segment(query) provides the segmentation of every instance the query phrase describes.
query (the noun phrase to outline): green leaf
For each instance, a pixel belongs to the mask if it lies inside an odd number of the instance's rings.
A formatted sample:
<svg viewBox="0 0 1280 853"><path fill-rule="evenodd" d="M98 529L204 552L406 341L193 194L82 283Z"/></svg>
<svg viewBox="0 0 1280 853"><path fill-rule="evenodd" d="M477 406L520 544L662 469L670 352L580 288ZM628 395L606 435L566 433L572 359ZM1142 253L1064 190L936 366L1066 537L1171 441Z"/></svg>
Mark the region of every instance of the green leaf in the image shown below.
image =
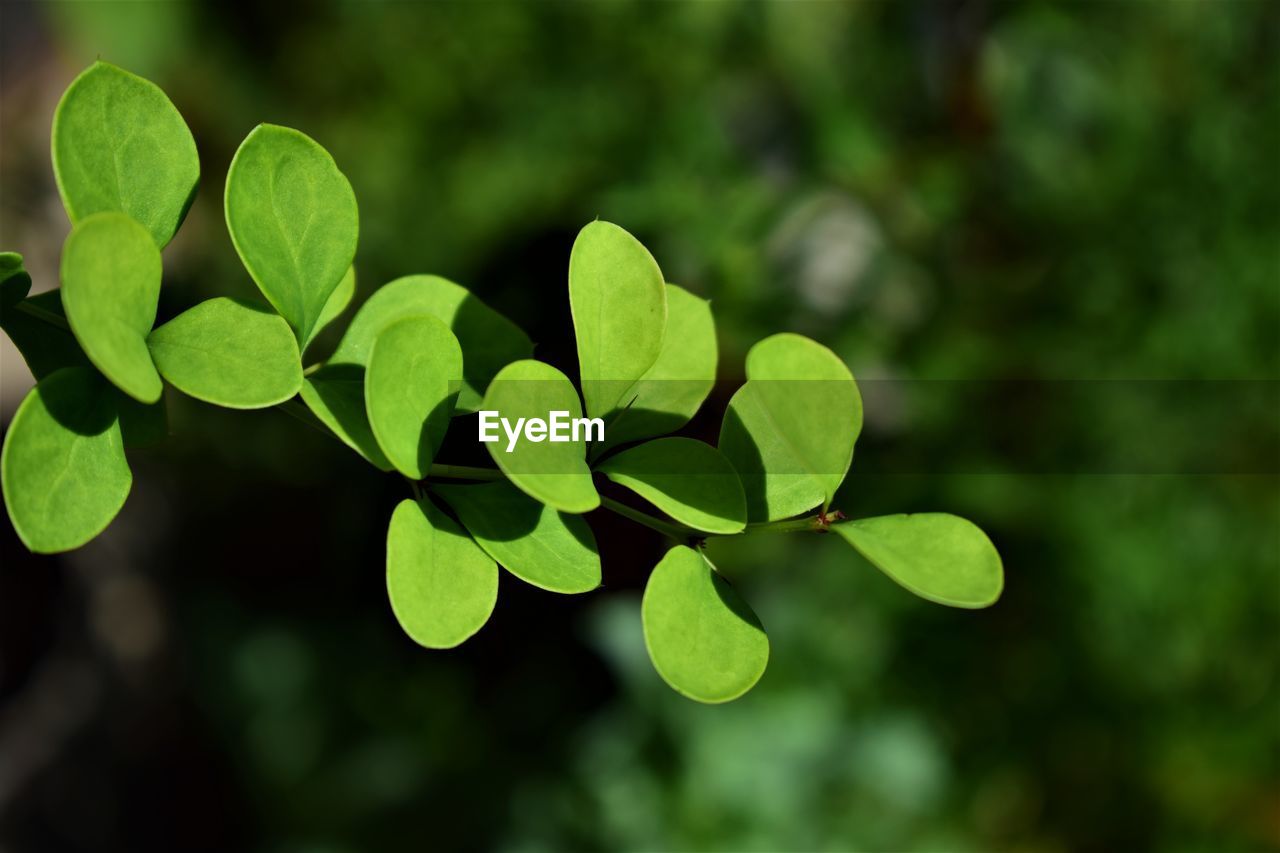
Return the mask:
<svg viewBox="0 0 1280 853"><path fill-rule="evenodd" d="M264 408L285 401L298 393L303 378L297 344L286 322L276 314L247 302L219 296L198 304L151 332L147 340L154 362L165 379L189 396L224 407L240 409Z"/></svg>
<svg viewBox="0 0 1280 853"><path fill-rule="evenodd" d="M677 286L668 284L666 288L668 312L662 347L657 360L634 385L622 394L614 413L608 420L601 450L639 439L670 433L685 425L696 413L714 386L717 362L717 341L710 303Z"/></svg>
<svg viewBox="0 0 1280 853"><path fill-rule="evenodd" d="M583 228L577 236L571 254L569 270L569 290L586 411L592 416L604 416L613 410L625 392L653 366L661 353L667 316L667 299L663 276L653 257L632 235L613 223L594 221Z"/></svg>
<svg viewBox="0 0 1280 853"><path fill-rule="evenodd" d="M315 326L301 348L304 353L322 332L343 314L349 307L354 298L356 291L356 275L355 266L350 266L337 287L327 299Z"/></svg>
<svg viewBox="0 0 1280 853"><path fill-rule="evenodd" d="M499 428L499 440L486 445L498 466L516 487L535 499L564 512L582 513L598 508L600 501L585 460L585 441L569 442L531 441L521 437L511 451L506 437ZM490 384L482 405L483 410L495 410L514 427L519 418L538 418L547 420L551 411L567 411L569 419L581 417L581 407L576 389L564 374L549 365L533 360L522 360L504 367Z"/></svg>
<svg viewBox="0 0 1280 853"><path fill-rule="evenodd" d="M428 501L417 502L405 499L393 512L387 535L387 586L391 607L402 628L416 643L429 648L450 648L458 645L477 632L489 618L497 601L498 571L496 563L450 519Z"/></svg>
<svg viewBox="0 0 1280 853"><path fill-rule="evenodd" d="M1002 562L994 546L982 530L965 519L945 513L919 513L876 517L835 524L829 528L850 543L870 562L903 587L921 597L941 604L964 608L983 608L991 605L1000 597L1004 584Z"/></svg>
<svg viewBox="0 0 1280 853"><path fill-rule="evenodd" d="M730 400L721 428L719 447L739 473L747 499L749 521L756 522L791 517L820 505L828 506L848 470L862 423L862 402L850 370L830 350L803 336L784 333L760 341L749 351L746 362L747 381Z"/></svg>
<svg viewBox="0 0 1280 853"><path fill-rule="evenodd" d="M436 317L449 327L461 346L463 357L464 381L454 409L458 413L476 412L490 382L500 369L508 364L532 356L533 344L520 328L485 304L463 287L437 276L413 275L397 279L378 289L359 310L330 361L334 363L367 364L374 340L383 327L401 318L425 314Z"/></svg>
<svg viewBox="0 0 1280 853"><path fill-rule="evenodd" d="M366 409L364 384L365 368L354 365L327 365L303 380L300 395L312 413L341 440L376 467L389 472L393 467L379 446L370 426Z"/></svg>
<svg viewBox="0 0 1280 853"><path fill-rule="evenodd" d="M32 282L30 276L23 267L23 260L20 254L12 252L0 252L0 317L11 308L26 297L30 290Z"/></svg>
<svg viewBox="0 0 1280 853"><path fill-rule="evenodd" d="M55 178L65 207L73 224L100 212L122 212L140 223L158 247L164 247L178 230L196 193L200 170L195 142L183 118L163 91L149 81L107 63L97 62L75 79L65 92L55 111L52 134L52 155Z"/></svg>
<svg viewBox="0 0 1280 853"><path fill-rule="evenodd" d="M261 291L295 331L299 341L307 341L318 326L328 301L353 262L358 236L358 216L356 200L350 184L326 150L304 133L265 123L252 130L236 152L228 172L225 199L225 215L233 243L244 264Z"/></svg>
<svg viewBox="0 0 1280 853"><path fill-rule="evenodd" d="M25 398L11 421L0 457L0 479L9 516L22 542L33 552L52 553L75 549L94 538L109 524L123 506L133 481L125 456L116 410L114 389L91 370L84 368L65 368L45 377Z"/></svg>
<svg viewBox="0 0 1280 853"><path fill-rule="evenodd" d="M675 546L660 561L649 578L642 601L642 619L646 646L657 673L676 691L692 699L708 703L727 702L744 694L756 684L765 670L769 655L769 641L755 613L701 553L684 546Z"/></svg>
<svg viewBox="0 0 1280 853"><path fill-rule="evenodd" d="M475 485L433 485L432 489L454 509L463 525L479 545L504 568L528 583L553 592L570 594L587 592L600 586L601 564L594 536L589 526L581 516L562 513L532 499L505 481Z"/></svg>
<svg viewBox="0 0 1280 853"><path fill-rule="evenodd" d="M699 530L711 533L730 534L741 532L746 524L746 501L737 473L727 459L716 449L702 442L681 436L656 439L621 452L598 465L597 469L611 480L634 491L677 521Z"/></svg>
<svg viewBox="0 0 1280 853"><path fill-rule="evenodd" d="M366 370L364 387L367 417L378 445L395 468L411 479L424 479L448 428L462 373L463 359L457 340L441 321L430 315L404 318L383 328L375 341Z"/></svg>
<svg viewBox="0 0 1280 853"><path fill-rule="evenodd" d="M141 225L123 213L99 213L81 220L72 231L63 247L61 266L62 301L68 323L88 358L112 383L142 403L153 403L159 399L163 385L146 345L146 338L155 320L161 282L161 256L155 242Z"/></svg>

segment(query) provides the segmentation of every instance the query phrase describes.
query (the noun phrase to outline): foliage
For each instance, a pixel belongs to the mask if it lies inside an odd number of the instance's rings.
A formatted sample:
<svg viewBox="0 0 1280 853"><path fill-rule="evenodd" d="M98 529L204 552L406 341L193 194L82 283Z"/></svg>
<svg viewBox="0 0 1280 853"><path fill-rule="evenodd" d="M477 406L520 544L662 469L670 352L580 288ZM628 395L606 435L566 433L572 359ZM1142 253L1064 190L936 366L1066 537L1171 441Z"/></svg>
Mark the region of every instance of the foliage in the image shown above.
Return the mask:
<svg viewBox="0 0 1280 853"><path fill-rule="evenodd" d="M862 401L850 371L830 350L799 334L772 335L747 354L747 381L728 404L718 449L690 438L660 437L692 418L709 393L715 370L715 332L708 304L666 282L656 261L634 237L617 225L596 220L580 230L569 260L569 292L580 367L580 389L551 365L527 357L530 341L517 327L450 281L428 275L399 278L365 302L329 361L303 371L302 353L350 300L359 218L350 184L323 147L297 130L261 124L240 145L227 174L225 209L228 230L241 260L272 308L220 297L200 303L153 331L161 283L161 253L192 194L188 131L163 92L125 71L97 62L67 90L55 120L55 167L75 226L63 251L61 300L66 322L35 301L16 298L24 284L19 257L6 254L6 314L47 321L49 337L69 329L96 372L71 355L44 376L20 409L3 447L3 487L11 521L28 548L48 553L78 547L108 526L132 485L123 445L121 391L145 405L160 400L163 380L194 398L223 407L253 410L303 399L313 425L330 431L379 468L402 473L414 493L392 513L386 544L387 588L392 610L407 634L426 648L453 648L481 629L495 607L499 565L542 589L579 594L597 586L601 567L592 529L576 517L603 505L676 541L651 574L642 608L645 641L658 673L678 692L702 702L726 702L747 692L763 674L770 648L760 621L702 550L707 537L749 533L834 531L908 590L940 603L976 608L994 603L1003 584L1001 563L986 536L969 522L943 514L848 520L830 505L849 468L862 420ZM441 464L435 460L455 417L470 411L478 404L511 420L567 412L626 424L625 440L589 461L586 435L567 442L488 443L496 470ZM142 141L85 117L93 103L124 98ZM592 471L644 498L663 518L599 494ZM487 486L448 485L457 480L493 481ZM110 161L92 154L106 145Z"/></svg>

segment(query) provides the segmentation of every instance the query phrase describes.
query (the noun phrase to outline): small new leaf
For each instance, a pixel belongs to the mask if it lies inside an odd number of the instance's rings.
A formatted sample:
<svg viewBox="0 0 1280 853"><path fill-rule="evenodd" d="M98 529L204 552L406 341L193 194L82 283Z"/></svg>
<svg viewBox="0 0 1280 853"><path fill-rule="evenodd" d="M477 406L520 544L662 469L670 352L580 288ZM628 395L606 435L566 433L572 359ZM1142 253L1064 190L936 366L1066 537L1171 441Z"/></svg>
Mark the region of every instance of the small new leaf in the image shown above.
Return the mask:
<svg viewBox="0 0 1280 853"><path fill-rule="evenodd" d="M706 703L726 702L745 694L763 676L769 657L769 641L755 613L701 553L684 546L675 546L660 561L649 578L642 601L642 620L646 646L657 673L675 690L689 698Z"/></svg>
<svg viewBox="0 0 1280 853"><path fill-rule="evenodd" d="M303 343L301 349L304 354L321 333L347 310L355 296L357 283L355 267L351 266L347 271L335 289L327 299L319 317L310 335Z"/></svg>
<svg viewBox="0 0 1280 853"><path fill-rule="evenodd" d="M64 244L61 264L62 302L71 330L91 362L116 386L144 404L158 401L164 386L147 349L146 338L155 320L161 283L161 255L148 230L123 213L98 213L81 220L74 228Z"/></svg>
<svg viewBox="0 0 1280 853"><path fill-rule="evenodd" d="M64 368L42 379L20 405L9 427L0 456L0 479L8 515L22 542L33 552L54 553L78 548L102 532L122 508L131 487L132 475L126 462L113 389L89 368Z"/></svg>
<svg viewBox="0 0 1280 853"><path fill-rule="evenodd" d="M201 400L228 408L253 409L275 405L296 395L303 379L297 344L287 323L274 313L244 301L221 297L200 303L151 332L147 340L153 359L163 377L184 393Z"/></svg>
<svg viewBox="0 0 1280 853"><path fill-rule="evenodd" d="M296 130L263 123L253 130L241 144L228 170L225 198L225 216L234 246L260 290L294 330L299 341L308 341L319 324L327 302L352 264L358 237L358 216L356 200L350 184L326 150L308 136Z"/></svg>
<svg viewBox="0 0 1280 853"><path fill-rule="evenodd" d="M611 480L634 491L677 521L701 531L719 534L734 534L742 531L746 523L746 501L740 481L734 468L720 452L702 442L680 436L656 439L621 452L598 465L597 469Z"/></svg>
<svg viewBox="0 0 1280 853"><path fill-rule="evenodd" d="M447 516L428 501L417 502L405 499L394 510L388 530L386 564L388 594L392 610L404 631L417 643L428 648L450 648L458 645L477 632L489 618L496 603L498 583L497 564Z"/></svg>
<svg viewBox="0 0 1280 853"><path fill-rule="evenodd" d="M1002 562L994 546L982 530L965 519L945 513L919 513L875 517L831 525L830 529L854 546L866 559L903 587L921 597L941 604L963 608L984 608L996 602L1004 587Z"/></svg>

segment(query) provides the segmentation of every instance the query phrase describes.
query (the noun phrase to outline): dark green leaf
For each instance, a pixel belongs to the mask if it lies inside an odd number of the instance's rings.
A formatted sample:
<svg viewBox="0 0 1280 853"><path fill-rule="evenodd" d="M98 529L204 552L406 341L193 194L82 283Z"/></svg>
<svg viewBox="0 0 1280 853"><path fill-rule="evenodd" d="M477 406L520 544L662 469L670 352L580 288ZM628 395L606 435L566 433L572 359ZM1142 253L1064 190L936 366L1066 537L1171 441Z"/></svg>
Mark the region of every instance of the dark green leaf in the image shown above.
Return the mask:
<svg viewBox="0 0 1280 853"><path fill-rule="evenodd" d="M746 504L741 484L734 468L720 452L703 442L681 437L655 439L624 451L604 461L596 468L611 480L632 490L677 521L701 531L730 534L742 531L746 523Z"/></svg>
<svg viewBox="0 0 1280 853"><path fill-rule="evenodd" d="M30 290L32 282L30 276L23 266L22 255L12 252L0 252L0 319L11 308L27 296Z"/></svg>
<svg viewBox="0 0 1280 853"><path fill-rule="evenodd" d="M389 472L393 467L379 446L370 426L366 409L364 383L365 369L355 365L327 365L303 380L300 395L313 414L341 440L375 466Z"/></svg>

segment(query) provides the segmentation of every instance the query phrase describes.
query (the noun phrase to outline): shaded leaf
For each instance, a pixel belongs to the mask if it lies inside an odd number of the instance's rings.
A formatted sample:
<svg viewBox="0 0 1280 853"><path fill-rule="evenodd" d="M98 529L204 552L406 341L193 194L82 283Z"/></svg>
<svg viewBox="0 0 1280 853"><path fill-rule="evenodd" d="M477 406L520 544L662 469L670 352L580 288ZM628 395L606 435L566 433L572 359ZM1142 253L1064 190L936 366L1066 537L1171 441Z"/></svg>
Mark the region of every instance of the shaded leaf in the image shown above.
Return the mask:
<svg viewBox="0 0 1280 853"><path fill-rule="evenodd" d="M498 571L496 563L448 517L428 501L417 502L405 499L393 511L387 535L387 588L391 607L402 628L416 643L429 648L450 648L460 644L483 627L495 607L498 584Z"/></svg>
<svg viewBox="0 0 1280 853"><path fill-rule="evenodd" d="M507 439L500 427L498 441L485 444L497 464L514 485L532 497L557 509L572 513L587 512L599 506L600 500L585 460L585 441L571 442L531 441L522 437L509 452ZM551 411L567 411L569 419L581 417L581 407L576 389L564 374L549 365L533 360L522 360L504 367L490 384L482 405L483 410L495 410L515 428L518 418L538 418L547 420Z"/></svg>
<svg viewBox="0 0 1280 853"><path fill-rule="evenodd" d="M9 517L22 542L32 551L49 554L78 548L103 531L123 507L133 481L125 456L116 410L114 389L93 371L86 368L64 368L43 379L24 399L10 424L0 456L0 479Z"/></svg>
<svg viewBox="0 0 1280 853"><path fill-rule="evenodd" d="M300 395L313 414L341 440L375 466L389 472L393 467L377 443L367 416L364 385L365 369L355 365L327 365L303 380Z"/></svg>
<svg viewBox="0 0 1280 853"><path fill-rule="evenodd" d="M321 333L347 310L355 296L357 283L355 267L351 266L326 301L318 319L311 333L304 342L301 348L304 353Z"/></svg>
<svg viewBox="0 0 1280 853"><path fill-rule="evenodd" d="M307 341L318 326L328 301L351 266L358 238L358 216L356 199L348 181L326 150L300 131L263 123L249 134L238 149L228 171L225 200L226 221L237 252L262 293L293 328L299 341Z"/></svg>
<svg viewBox="0 0 1280 853"><path fill-rule="evenodd" d="M965 519L945 513L919 513L876 517L834 524L830 529L851 544L870 562L906 589L926 599L946 605L965 608L990 607L1000 596L1004 584L1002 562L994 546L982 530Z"/></svg>
<svg viewBox="0 0 1280 853"><path fill-rule="evenodd" d="M583 517L561 512L532 499L505 481L476 485L432 485L433 489L455 510L463 525L479 545L504 568L528 583L553 592L573 594L597 589L601 581L601 565L594 535Z"/></svg>
<svg viewBox="0 0 1280 853"><path fill-rule="evenodd" d="M744 494L736 471L720 451L702 442L680 436L655 439L623 451L599 464L596 469L613 481L632 490L677 521L701 531L730 534L742 531L746 523L746 506Z"/></svg>
<svg viewBox="0 0 1280 853"><path fill-rule="evenodd" d="M455 407L457 414L477 411L489 383L501 368L512 362L527 358L532 354L533 344L520 328L477 298L465 288L438 276L412 275L393 280L377 290L360 308L330 361L336 363L367 364L374 340L383 327L404 317L427 314L441 320L453 333L462 349L464 378Z"/></svg>
<svg viewBox="0 0 1280 853"><path fill-rule="evenodd" d="M176 108L161 89L145 79L104 62L96 62L74 80L63 95L55 111L52 134L52 160L58 188L72 224L102 212L124 213L140 223L158 247L164 247L178 230L195 195L200 173L198 153L192 134Z"/></svg>
<svg viewBox="0 0 1280 853"><path fill-rule="evenodd" d="M639 380L622 394L616 410L607 420L606 439L599 450L639 439L670 433L685 425L696 413L714 386L718 354L715 328L709 302L668 283L666 329L658 358Z"/></svg>
<svg viewBox="0 0 1280 853"><path fill-rule="evenodd" d="M161 259L159 250L146 229L125 214L119 213L99 213L78 222L64 244L61 264L62 302L68 322L79 344L95 367L119 388L143 403L154 403L160 396L163 385L145 342L155 320L161 282Z"/></svg>
<svg viewBox="0 0 1280 853"><path fill-rule="evenodd" d="M799 335L785 333L769 337L753 346L746 359L747 382L731 398L720 430L719 447L739 473L747 500L749 520L755 522L791 517L820 505L828 506L851 464L854 445L862 427L862 404L858 389L849 370L831 350Z"/></svg>
<svg viewBox="0 0 1280 853"><path fill-rule="evenodd" d="M646 646L657 673L676 691L692 699L708 703L726 702L741 696L754 686L764 673L769 657L769 641L755 613L701 553L685 546L673 547L650 574L642 601L642 618Z"/></svg>
<svg viewBox="0 0 1280 853"><path fill-rule="evenodd" d="M569 268L569 290L586 411L592 416L602 416L612 411L628 388L655 364L662 347L667 315L666 290L661 271L650 253L630 234L613 223L594 221L580 231L573 246Z"/></svg>
<svg viewBox="0 0 1280 853"><path fill-rule="evenodd" d="M151 332L146 340L154 361L163 377L184 393L201 400L228 408L251 409L274 405L297 395L303 379L297 344L286 322L276 314L247 302L219 296L198 304Z"/></svg>
<svg viewBox="0 0 1280 853"><path fill-rule="evenodd" d="M30 290L32 282L30 276L24 268L22 255L12 252L0 252L0 317L11 308L26 297Z"/></svg>
<svg viewBox="0 0 1280 853"><path fill-rule="evenodd" d="M375 340L366 370L364 387L367 416L374 436L387 459L405 476L418 480L425 477L448 428L462 373L462 353L454 336L440 320L430 316L415 316L402 319L384 327Z"/></svg>

